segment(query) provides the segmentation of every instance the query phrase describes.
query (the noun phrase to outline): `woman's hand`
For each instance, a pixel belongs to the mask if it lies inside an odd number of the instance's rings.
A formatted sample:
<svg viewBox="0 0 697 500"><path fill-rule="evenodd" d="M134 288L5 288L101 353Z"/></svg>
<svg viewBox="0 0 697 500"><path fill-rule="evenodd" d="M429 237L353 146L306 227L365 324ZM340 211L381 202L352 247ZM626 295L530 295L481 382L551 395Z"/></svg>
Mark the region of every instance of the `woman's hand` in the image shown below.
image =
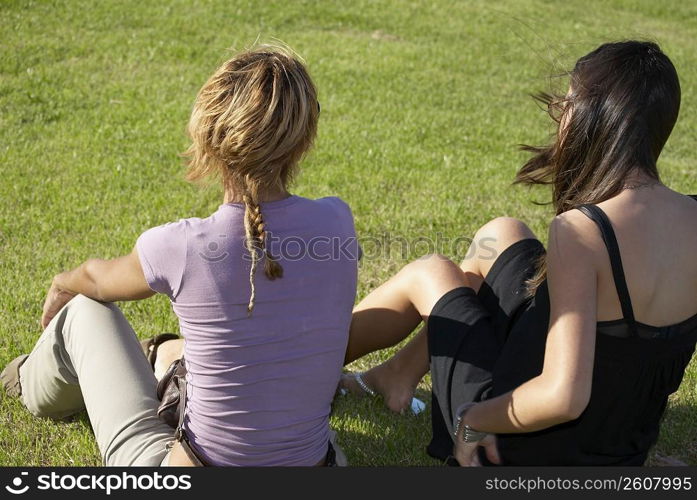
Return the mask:
<svg viewBox="0 0 697 500"><path fill-rule="evenodd" d="M137 300L147 298L155 294L146 281L140 262L137 251L135 247L130 254L110 260L90 259L74 269L55 276L43 307L43 315L41 319L41 326L45 329L51 320L71 299L80 294L101 302L110 302L122 300Z"/></svg>
<svg viewBox="0 0 697 500"><path fill-rule="evenodd" d="M43 308L43 312L41 320L41 326L44 330L53 318L76 294L61 288L56 284L56 280L55 278L48 292Z"/></svg>
<svg viewBox="0 0 697 500"><path fill-rule="evenodd" d="M498 452L496 438L495 434L489 434L480 441L473 443L464 443L459 437L455 439L454 455L460 466L481 466L477 451L479 446L485 447L486 455L489 461L496 464L500 464L501 460Z"/></svg>

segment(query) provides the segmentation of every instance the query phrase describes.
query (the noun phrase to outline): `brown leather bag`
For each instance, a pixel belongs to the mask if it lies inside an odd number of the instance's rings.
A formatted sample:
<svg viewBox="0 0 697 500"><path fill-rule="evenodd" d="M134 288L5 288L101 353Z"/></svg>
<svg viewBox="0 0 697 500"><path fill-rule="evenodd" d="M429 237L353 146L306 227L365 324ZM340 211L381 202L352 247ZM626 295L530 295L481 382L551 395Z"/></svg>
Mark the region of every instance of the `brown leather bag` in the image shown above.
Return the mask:
<svg viewBox="0 0 697 500"><path fill-rule="evenodd" d="M182 426L186 401L186 376L187 372L183 357L171 364L157 385L157 395L161 402L157 410L158 417L166 423L175 429L174 439L179 442L191 465L198 466L206 466L210 465L192 449Z"/></svg>
<svg viewBox="0 0 697 500"><path fill-rule="evenodd" d="M186 396L186 382L185 378L187 373L183 357L172 363L158 383L157 388L157 396L161 402L157 410L158 417L172 427L176 429L179 425L183 412Z"/></svg>

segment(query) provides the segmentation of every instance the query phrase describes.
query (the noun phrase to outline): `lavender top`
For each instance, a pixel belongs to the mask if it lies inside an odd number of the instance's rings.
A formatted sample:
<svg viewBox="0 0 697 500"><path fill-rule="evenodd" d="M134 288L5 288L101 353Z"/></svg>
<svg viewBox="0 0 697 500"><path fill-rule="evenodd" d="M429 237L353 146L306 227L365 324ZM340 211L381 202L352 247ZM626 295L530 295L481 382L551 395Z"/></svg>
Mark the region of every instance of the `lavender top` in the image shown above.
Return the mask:
<svg viewBox="0 0 697 500"><path fill-rule="evenodd" d="M293 195L283 200L260 204L266 224L268 247L284 268L284 277L271 282L264 275L262 262L256 272L256 304L252 316L248 317L250 259L244 247L243 204L223 204L211 217L185 219L150 229L140 236L136 246L146 279L152 290L169 296L184 338L188 388L184 427L194 449L212 464L249 466L312 465L323 459L328 447L330 405L340 377L356 290L358 250L351 210L340 198L307 199Z"/></svg>

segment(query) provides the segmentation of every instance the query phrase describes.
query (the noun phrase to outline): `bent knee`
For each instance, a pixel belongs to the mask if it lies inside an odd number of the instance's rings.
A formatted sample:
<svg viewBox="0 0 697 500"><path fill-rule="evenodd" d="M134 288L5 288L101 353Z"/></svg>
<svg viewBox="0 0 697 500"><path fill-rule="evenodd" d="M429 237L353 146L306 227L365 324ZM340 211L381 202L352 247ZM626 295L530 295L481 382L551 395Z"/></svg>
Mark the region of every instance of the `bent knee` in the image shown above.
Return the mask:
<svg viewBox="0 0 697 500"><path fill-rule="evenodd" d="M536 238L531 229L523 222L518 219L510 217L498 217L488 222L479 229L476 234L475 239L487 238L502 239L516 239Z"/></svg>
<svg viewBox="0 0 697 500"><path fill-rule="evenodd" d="M434 253L425 255L411 262L405 267L417 272L426 271L428 272L437 269L454 265L452 261L447 257L441 254Z"/></svg>
<svg viewBox="0 0 697 500"><path fill-rule="evenodd" d="M93 336L103 331L107 332L108 328L93 328L97 325L110 325L126 323L127 322L121 310L115 303L107 302L101 302L82 295L76 295L65 307L59 314L63 314L66 326L60 328L66 337L73 337L77 335L85 333Z"/></svg>
<svg viewBox="0 0 697 500"><path fill-rule="evenodd" d="M535 235L527 225L518 219L507 217L500 217L490 221L478 230L471 245L466 258L462 265L465 270L469 269L474 265L479 275L485 277L496 259L508 248L519 241L527 239L536 239Z"/></svg>
<svg viewBox="0 0 697 500"><path fill-rule="evenodd" d="M443 274L459 273L459 266L447 257L441 254L428 254L417 259L408 264L403 268L402 273L403 277L409 280L413 286L419 286L418 283L423 280L431 280Z"/></svg>
<svg viewBox="0 0 697 500"><path fill-rule="evenodd" d="M518 241L526 239L536 239L535 235L527 225L518 219L507 217L499 217L489 222L480 228L475 235L474 242L477 246L495 249L499 253Z"/></svg>
<svg viewBox="0 0 697 500"><path fill-rule="evenodd" d="M70 300L66 306L70 308L71 314L82 313L80 314L89 313L104 313L108 311L112 313L120 313L120 310L117 305L111 302L101 302L81 294L77 294L74 298Z"/></svg>
<svg viewBox="0 0 697 500"><path fill-rule="evenodd" d="M94 307L103 306L109 304L109 303L100 302L96 300L86 296L82 294L78 294L74 297L67 303L70 304L74 307L79 307L83 308L88 307Z"/></svg>

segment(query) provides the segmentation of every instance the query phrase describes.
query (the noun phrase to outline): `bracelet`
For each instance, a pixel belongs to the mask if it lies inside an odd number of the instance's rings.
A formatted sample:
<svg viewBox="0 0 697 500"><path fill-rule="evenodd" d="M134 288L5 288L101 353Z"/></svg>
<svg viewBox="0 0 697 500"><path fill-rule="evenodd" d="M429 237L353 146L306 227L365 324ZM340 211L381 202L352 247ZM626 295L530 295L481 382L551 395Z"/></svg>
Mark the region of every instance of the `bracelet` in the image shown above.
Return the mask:
<svg viewBox="0 0 697 500"><path fill-rule="evenodd" d="M457 441L458 437L462 442L467 444L476 443L480 441L486 437L488 433L480 431L478 431L467 425L463 425L464 417L468 410L477 404L475 403L468 403L458 408L458 416L454 428L454 436Z"/></svg>

